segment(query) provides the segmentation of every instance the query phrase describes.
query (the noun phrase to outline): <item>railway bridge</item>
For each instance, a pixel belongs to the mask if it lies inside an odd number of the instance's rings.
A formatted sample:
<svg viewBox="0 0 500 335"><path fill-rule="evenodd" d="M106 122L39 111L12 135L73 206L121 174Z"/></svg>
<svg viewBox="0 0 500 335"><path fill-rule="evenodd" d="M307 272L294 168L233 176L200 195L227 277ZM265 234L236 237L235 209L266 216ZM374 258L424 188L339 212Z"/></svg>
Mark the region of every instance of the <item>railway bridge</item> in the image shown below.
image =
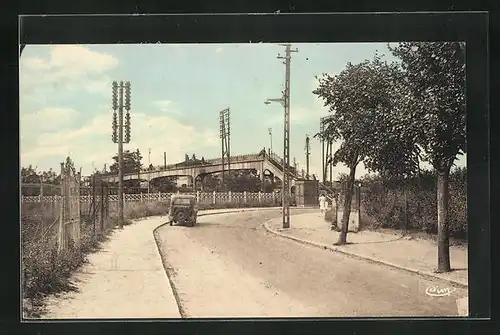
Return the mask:
<svg viewBox="0 0 500 335"><path fill-rule="evenodd" d="M144 169L133 173L124 174L124 180L134 180L145 181L150 183L156 179L166 177L188 177L190 185L196 185L197 182L201 182L207 175L228 170L228 164L231 171L238 170L254 170L259 174L261 181L263 181L265 172L283 181L283 159L274 153L267 153L261 150L261 153L235 156L228 158L224 158L224 167L222 163L222 158L210 159L200 162L192 163L186 162L148 169ZM289 166L288 170L291 178L291 186L294 186L294 181L303 177L298 174L294 167ZM118 176L115 174L102 175L102 180L109 182L118 182Z"/></svg>

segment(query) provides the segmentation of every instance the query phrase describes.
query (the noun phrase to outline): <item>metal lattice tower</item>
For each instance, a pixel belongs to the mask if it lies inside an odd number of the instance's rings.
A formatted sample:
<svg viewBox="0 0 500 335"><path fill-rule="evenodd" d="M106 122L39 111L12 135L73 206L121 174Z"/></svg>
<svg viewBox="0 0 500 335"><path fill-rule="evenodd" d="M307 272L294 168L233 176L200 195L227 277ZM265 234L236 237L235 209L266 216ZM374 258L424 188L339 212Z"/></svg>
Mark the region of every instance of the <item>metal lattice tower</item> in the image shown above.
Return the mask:
<svg viewBox="0 0 500 335"><path fill-rule="evenodd" d="M219 112L220 133L221 143L222 172L222 184L224 188L226 188L225 179L225 158L227 158L227 166L228 176L230 173L230 110L231 109L227 108Z"/></svg>

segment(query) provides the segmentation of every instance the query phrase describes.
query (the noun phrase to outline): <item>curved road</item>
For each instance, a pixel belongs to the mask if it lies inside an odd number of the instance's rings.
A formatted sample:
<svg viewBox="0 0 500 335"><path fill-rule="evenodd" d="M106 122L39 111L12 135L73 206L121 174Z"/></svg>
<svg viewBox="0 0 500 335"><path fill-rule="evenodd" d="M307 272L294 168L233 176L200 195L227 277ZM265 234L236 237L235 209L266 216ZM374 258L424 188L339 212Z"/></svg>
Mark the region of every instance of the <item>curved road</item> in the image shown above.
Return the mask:
<svg viewBox="0 0 500 335"><path fill-rule="evenodd" d="M437 280L433 282L405 272L355 259L326 250L300 244L268 233L262 225L266 220L281 216L279 209L262 211L200 216L198 227L162 226L155 232L164 263L177 295L184 317L322 317L387 316L457 316L456 298L467 293L460 289L445 297L431 297L425 294L426 287L437 284L445 288L446 284ZM311 211L297 209L292 211L292 215Z"/></svg>

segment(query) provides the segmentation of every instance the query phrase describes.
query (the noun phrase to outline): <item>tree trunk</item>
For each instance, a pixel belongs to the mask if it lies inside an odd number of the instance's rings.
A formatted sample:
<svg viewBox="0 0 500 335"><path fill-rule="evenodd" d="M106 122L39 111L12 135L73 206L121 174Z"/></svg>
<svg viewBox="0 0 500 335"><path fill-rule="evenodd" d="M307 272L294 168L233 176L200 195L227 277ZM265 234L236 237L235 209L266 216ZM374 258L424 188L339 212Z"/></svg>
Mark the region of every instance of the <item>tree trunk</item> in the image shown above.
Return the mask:
<svg viewBox="0 0 500 335"><path fill-rule="evenodd" d="M450 168L447 168L442 171L438 171L437 203L438 219L438 267L437 272L447 272L451 271L450 261L449 242L448 220L449 184L449 178Z"/></svg>
<svg viewBox="0 0 500 335"><path fill-rule="evenodd" d="M348 182L347 180L347 185L344 204L342 221L341 226L341 230L338 241L334 245L345 245L347 242L347 237L349 220L351 209L351 205L353 193L353 187L355 178L355 174L356 166L350 168L350 172Z"/></svg>

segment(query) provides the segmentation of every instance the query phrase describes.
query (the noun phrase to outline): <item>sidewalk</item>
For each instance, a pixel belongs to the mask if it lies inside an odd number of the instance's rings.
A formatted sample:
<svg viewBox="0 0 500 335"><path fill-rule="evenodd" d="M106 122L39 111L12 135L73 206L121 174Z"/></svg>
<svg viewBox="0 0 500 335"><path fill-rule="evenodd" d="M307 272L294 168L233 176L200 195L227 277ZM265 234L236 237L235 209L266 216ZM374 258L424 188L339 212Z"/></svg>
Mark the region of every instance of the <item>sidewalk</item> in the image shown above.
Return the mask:
<svg viewBox="0 0 500 335"><path fill-rule="evenodd" d="M468 271L467 248L450 247L450 253L452 272L439 274L433 273L437 266L437 247L434 242L423 240L408 240L397 234L389 234L370 231L349 232L347 236L348 245L340 246L332 245L337 241L339 233L330 229L330 224L317 212L290 216L290 229L282 230L282 218L272 219L264 224L267 230L278 235L304 243L326 248L360 258L394 267L428 277L438 278L462 287L468 287Z"/></svg>
<svg viewBox="0 0 500 335"><path fill-rule="evenodd" d="M112 232L109 240L103 244L102 249L94 253L88 255L88 263L82 266L71 279L78 288L78 292L72 292L50 297L47 301L47 314L41 317L44 319L93 318L181 318L178 307L161 259L153 233L154 229L166 222L166 217L152 217L133 221L132 225L125 226L123 230L116 229ZM200 216L221 213L255 210L251 208L243 209L225 209L200 211Z"/></svg>

